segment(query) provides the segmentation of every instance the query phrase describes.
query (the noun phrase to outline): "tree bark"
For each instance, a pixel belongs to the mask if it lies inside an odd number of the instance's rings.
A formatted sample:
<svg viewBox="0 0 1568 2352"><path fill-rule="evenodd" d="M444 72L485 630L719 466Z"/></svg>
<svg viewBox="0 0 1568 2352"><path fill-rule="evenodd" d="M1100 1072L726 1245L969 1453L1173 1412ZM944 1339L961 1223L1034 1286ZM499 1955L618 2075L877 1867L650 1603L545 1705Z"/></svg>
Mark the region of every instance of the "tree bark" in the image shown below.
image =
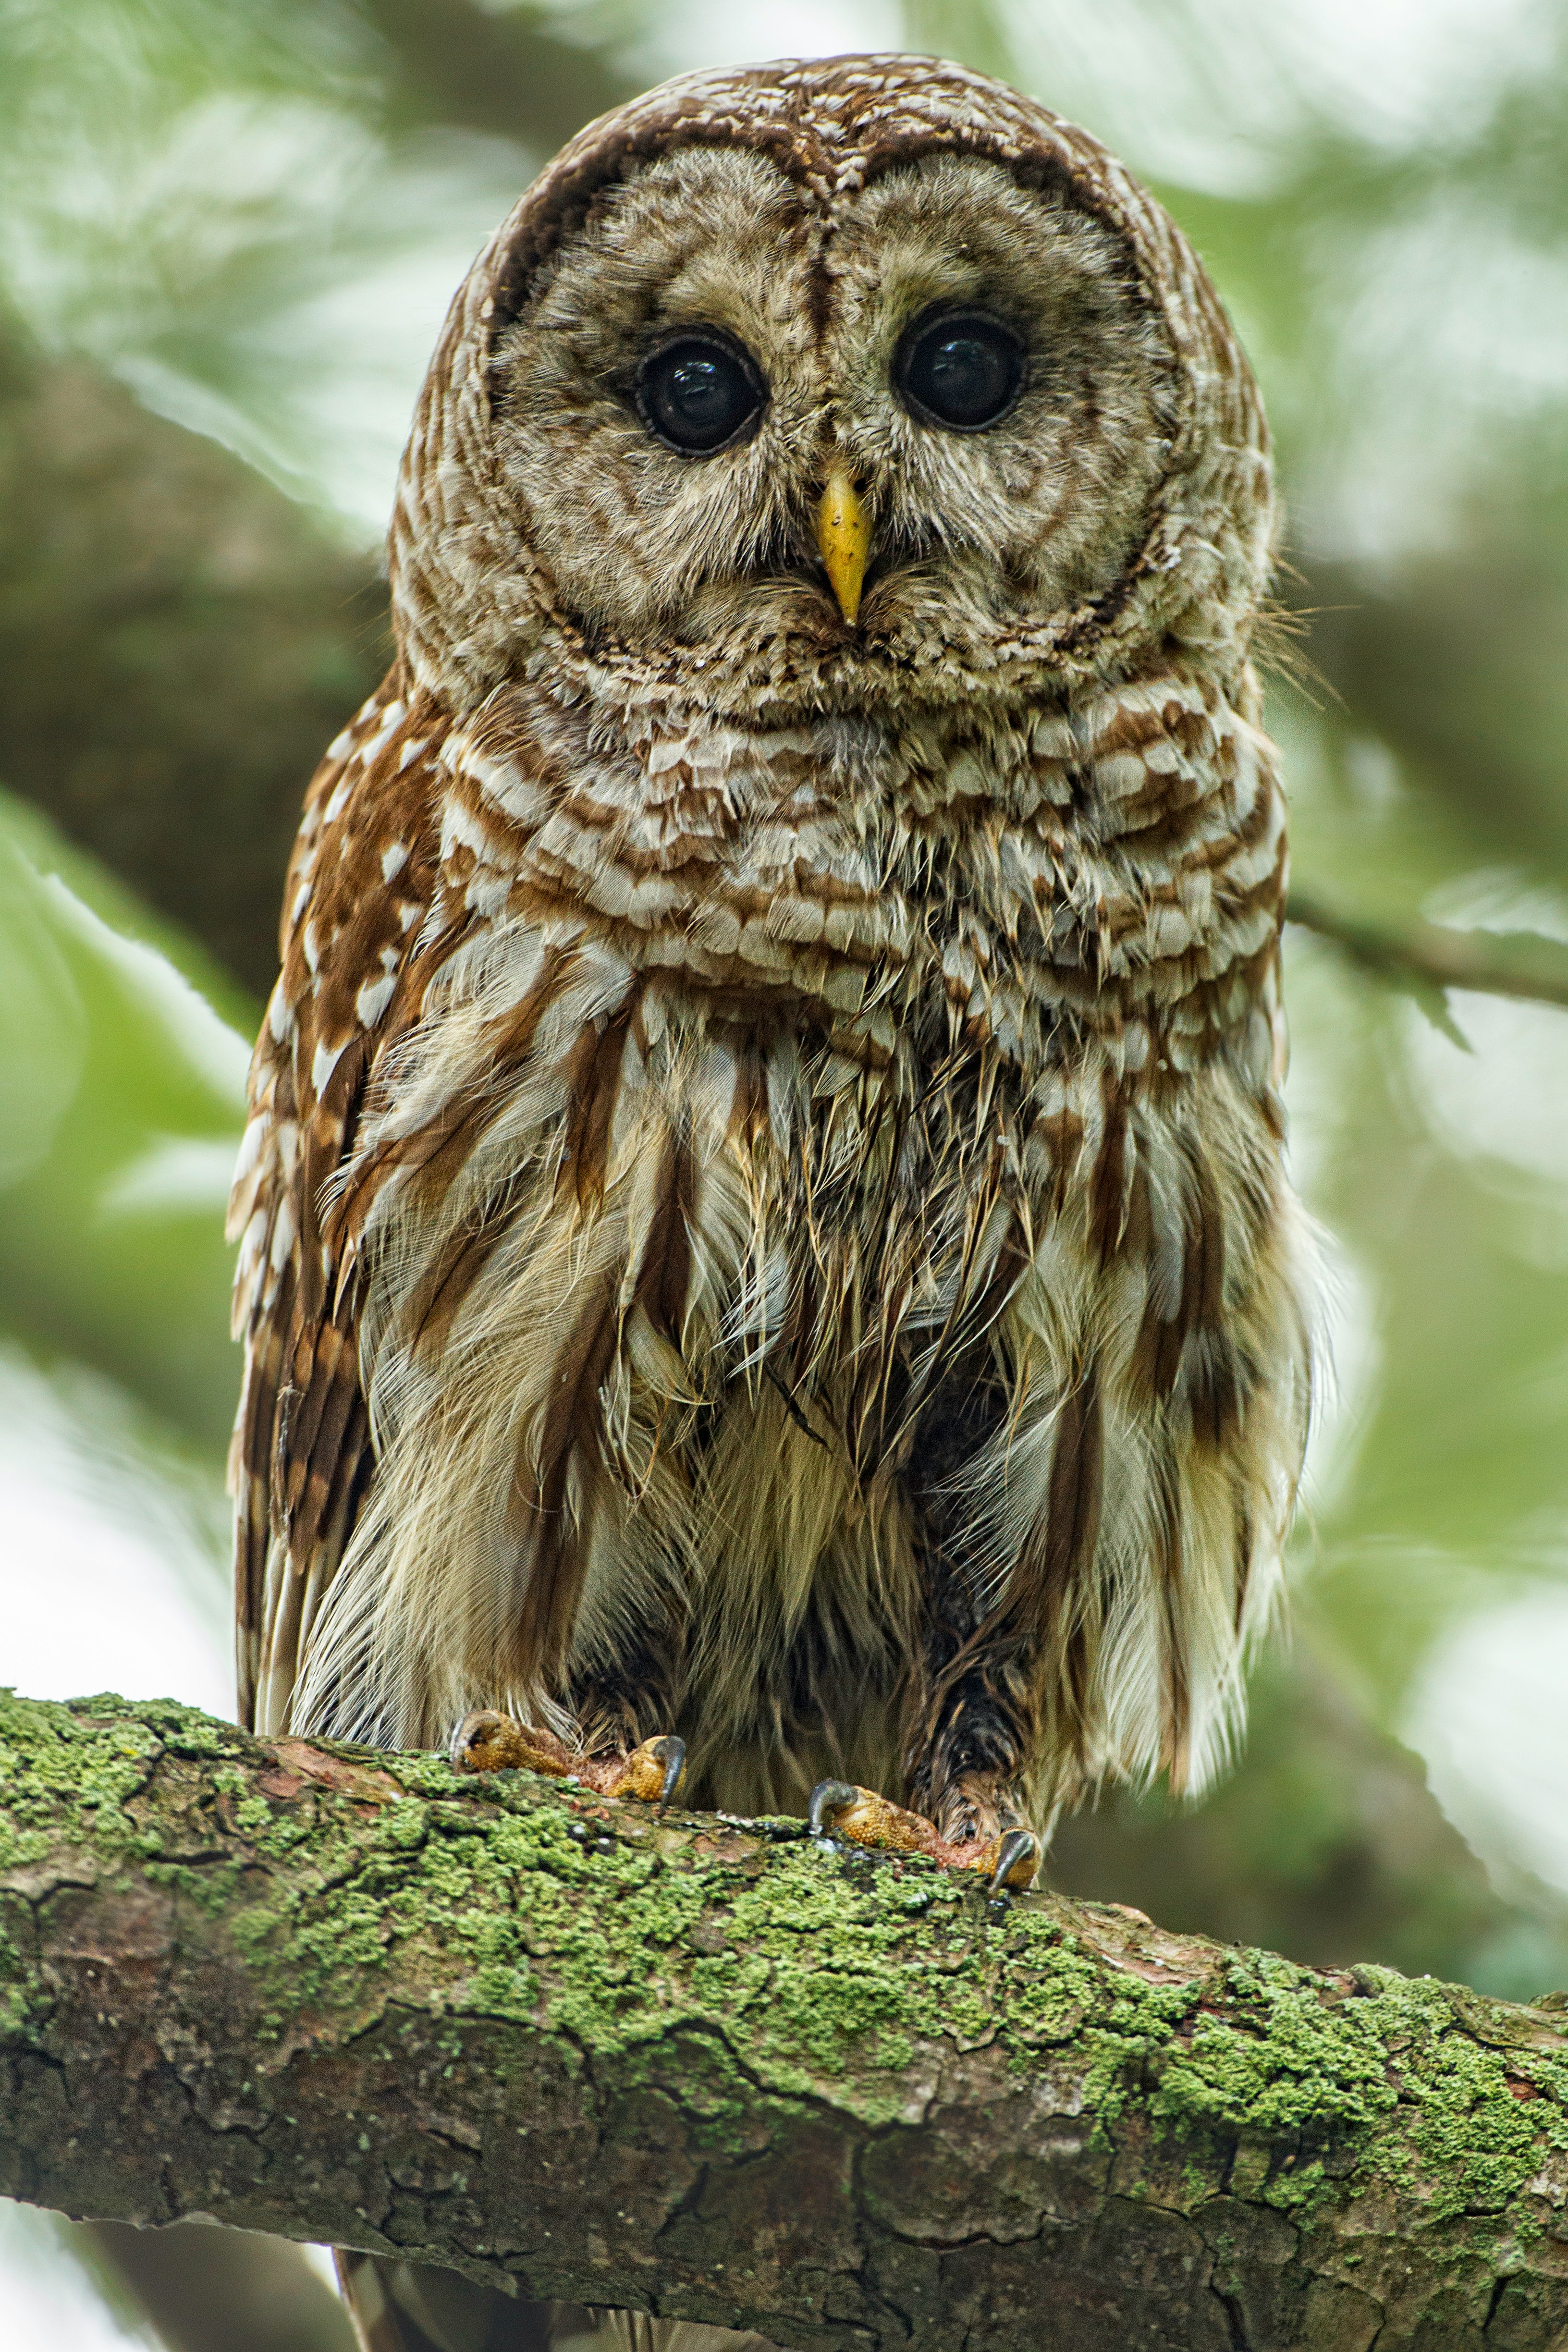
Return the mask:
<svg viewBox="0 0 1568 2352"><path fill-rule="evenodd" d="M0 2191L81 2216L163 2223L193 2217L443 2263L521 2292L743 2326L804 2352L1545 2352L1568 2341L1568 2052L1561 2015L1373 1969L1330 1974L1157 1929L1137 1914L1037 1894L992 1913L980 1881L913 1859L819 1847L796 1822L670 1816L522 1774L461 1780L440 1759L249 1737L171 1703L51 1705L0 1700Z"/></svg>

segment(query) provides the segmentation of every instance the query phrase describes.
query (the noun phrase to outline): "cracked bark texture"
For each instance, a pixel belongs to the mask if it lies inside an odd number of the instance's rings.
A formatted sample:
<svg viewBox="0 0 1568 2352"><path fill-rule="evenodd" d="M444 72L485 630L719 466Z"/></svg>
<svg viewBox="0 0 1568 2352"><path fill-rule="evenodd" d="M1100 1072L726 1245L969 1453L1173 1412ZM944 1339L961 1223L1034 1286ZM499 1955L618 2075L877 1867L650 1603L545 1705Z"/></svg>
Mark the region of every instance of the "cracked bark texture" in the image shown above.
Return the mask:
<svg viewBox="0 0 1568 2352"><path fill-rule="evenodd" d="M521 2292L745 2326L801 2352L1541 2352L1568 2344L1568 2053L1562 2015L1373 1969L1331 1974L1160 1930L1134 1914L1038 1894L992 1916L979 1883L917 1859L822 1849L795 1822L671 1816L521 1774L460 1780L441 1760L249 1737L173 1704L88 1700L68 1706L0 1700L0 2191L78 2215L162 2223L194 2217L448 2264Z"/></svg>

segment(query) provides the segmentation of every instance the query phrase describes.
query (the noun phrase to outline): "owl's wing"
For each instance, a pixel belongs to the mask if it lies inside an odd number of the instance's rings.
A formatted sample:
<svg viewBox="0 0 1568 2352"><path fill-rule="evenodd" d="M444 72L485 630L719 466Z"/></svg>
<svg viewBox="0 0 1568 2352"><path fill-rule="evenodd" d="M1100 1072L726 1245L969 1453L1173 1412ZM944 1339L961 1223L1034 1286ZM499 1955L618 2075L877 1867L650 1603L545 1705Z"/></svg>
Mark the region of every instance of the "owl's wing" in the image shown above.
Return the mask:
<svg viewBox="0 0 1568 2352"><path fill-rule="evenodd" d="M311 1629L368 1489L374 1456L358 1358L358 1293L352 1259L323 1221L323 1192L350 1152L376 1061L416 1016L423 987L417 947L436 891L435 754L447 721L428 702L405 703L395 671L330 749L311 784L288 878L281 937L282 967L252 1063L247 1124L229 1208L229 1237L240 1243L233 1319L247 1349L244 1382L230 1460L236 1502L238 1715L244 1724L263 1730L283 1729Z"/></svg>

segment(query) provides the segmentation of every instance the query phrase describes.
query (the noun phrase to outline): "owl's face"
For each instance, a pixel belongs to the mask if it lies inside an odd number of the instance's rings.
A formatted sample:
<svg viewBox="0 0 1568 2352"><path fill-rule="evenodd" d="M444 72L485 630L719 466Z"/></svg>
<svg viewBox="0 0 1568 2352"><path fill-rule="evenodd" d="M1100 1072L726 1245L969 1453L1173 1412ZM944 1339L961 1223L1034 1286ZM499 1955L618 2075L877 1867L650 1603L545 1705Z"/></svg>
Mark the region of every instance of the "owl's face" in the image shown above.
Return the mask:
<svg viewBox="0 0 1568 2352"><path fill-rule="evenodd" d="M1050 185L1027 185L990 159L934 151L897 164L826 211L759 152L694 145L656 157L604 192L539 276L525 312L496 340L489 387L500 484L557 604L603 659L662 663L713 700L728 679L808 683L817 705L862 700L879 677L952 694L985 669L998 637L1112 593L1141 544L1170 449L1177 396L1173 356L1121 237ZM863 518L864 583L858 605L825 560L822 502L829 483L847 486Z"/></svg>

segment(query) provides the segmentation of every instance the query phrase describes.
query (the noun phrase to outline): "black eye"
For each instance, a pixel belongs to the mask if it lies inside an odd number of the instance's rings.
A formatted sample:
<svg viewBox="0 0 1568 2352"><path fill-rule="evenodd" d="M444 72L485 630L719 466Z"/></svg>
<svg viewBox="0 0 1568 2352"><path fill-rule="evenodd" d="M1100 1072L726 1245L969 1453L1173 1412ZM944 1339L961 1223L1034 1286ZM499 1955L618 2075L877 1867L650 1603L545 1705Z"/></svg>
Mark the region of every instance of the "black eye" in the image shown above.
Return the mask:
<svg viewBox="0 0 1568 2352"><path fill-rule="evenodd" d="M647 428L677 450L693 455L712 453L737 438L760 415L766 397L765 384L747 354L737 346L709 333L685 334L647 356L637 380L637 406Z"/></svg>
<svg viewBox="0 0 1568 2352"><path fill-rule="evenodd" d="M994 424L1014 406L1025 379L1025 352L1017 337L1002 322L984 313L952 313L915 322L901 340L894 362L893 381L905 404L922 420L955 431L977 431Z"/></svg>

